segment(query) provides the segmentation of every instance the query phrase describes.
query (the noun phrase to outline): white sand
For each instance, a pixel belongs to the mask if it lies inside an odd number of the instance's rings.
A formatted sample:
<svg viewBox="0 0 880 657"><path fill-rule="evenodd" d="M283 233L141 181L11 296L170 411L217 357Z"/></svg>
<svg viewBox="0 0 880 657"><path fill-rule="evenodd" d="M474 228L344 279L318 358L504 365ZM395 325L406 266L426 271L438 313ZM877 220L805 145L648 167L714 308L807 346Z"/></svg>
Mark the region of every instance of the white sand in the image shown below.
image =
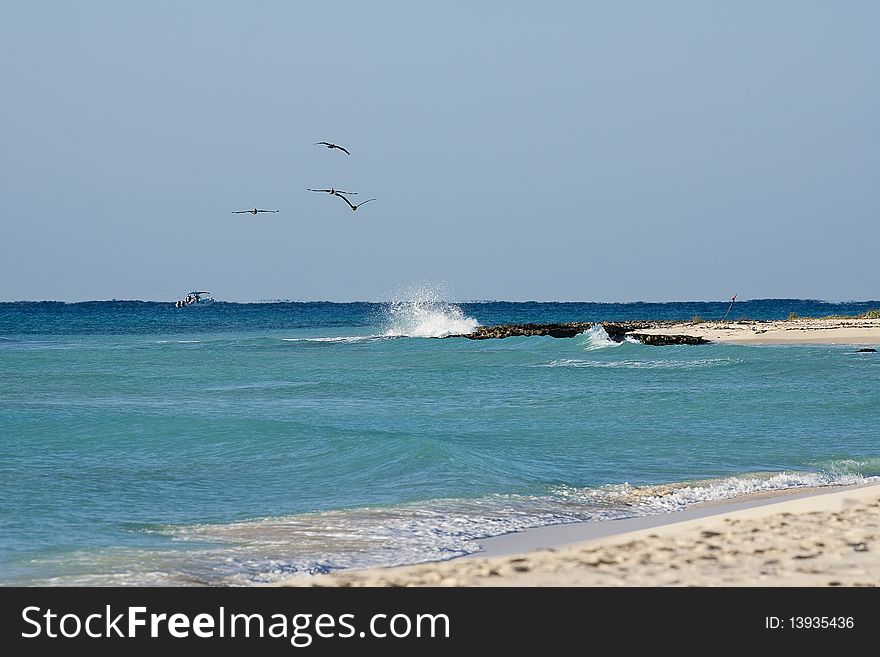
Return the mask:
<svg viewBox="0 0 880 657"><path fill-rule="evenodd" d="M330 575L286 580L283 584L301 586L733 586L880 586L880 483L730 510L730 506L716 506L718 514L606 536L572 545L498 557L478 557L395 568L342 572Z"/></svg>
<svg viewBox="0 0 880 657"><path fill-rule="evenodd" d="M685 322L667 327L642 330L637 332L651 334L681 334L702 337L713 342L724 342L758 344L776 344L799 343L828 344L880 345L880 319L832 319L828 318L814 319L810 318L779 321L695 322Z"/></svg>
<svg viewBox="0 0 880 657"><path fill-rule="evenodd" d="M830 492L822 491L761 505L742 500L712 508L692 509L670 517L657 516L606 523L587 523L541 528L486 541L488 555L395 568L348 571L323 576L290 578L281 585L302 586L865 586L880 586L880 484ZM773 321L685 322L672 326L637 331L646 333L700 336L710 341L751 344L819 344L880 345L880 319L828 319Z"/></svg>

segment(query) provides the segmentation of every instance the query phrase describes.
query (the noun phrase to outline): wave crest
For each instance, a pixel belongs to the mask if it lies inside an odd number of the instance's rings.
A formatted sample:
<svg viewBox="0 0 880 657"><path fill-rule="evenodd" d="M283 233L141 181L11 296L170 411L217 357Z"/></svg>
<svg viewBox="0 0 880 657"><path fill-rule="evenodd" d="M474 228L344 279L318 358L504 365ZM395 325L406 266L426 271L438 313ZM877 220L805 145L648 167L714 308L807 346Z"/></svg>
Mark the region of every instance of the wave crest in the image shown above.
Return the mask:
<svg viewBox="0 0 880 657"><path fill-rule="evenodd" d="M477 320L466 315L460 307L444 298L448 294L443 285L422 284L399 291L387 307L387 319L385 337L445 337L451 335L467 334L476 330L480 325Z"/></svg>
<svg viewBox="0 0 880 657"><path fill-rule="evenodd" d="M601 324L595 324L588 330L579 335L580 344L585 350L589 351L620 346L622 343L612 340Z"/></svg>
<svg viewBox="0 0 880 657"><path fill-rule="evenodd" d="M640 360L630 359L609 361L563 358L553 360L543 366L550 367L596 368L613 369L694 369L729 366L742 362L736 359L726 358L711 358L680 360L663 359L657 360Z"/></svg>

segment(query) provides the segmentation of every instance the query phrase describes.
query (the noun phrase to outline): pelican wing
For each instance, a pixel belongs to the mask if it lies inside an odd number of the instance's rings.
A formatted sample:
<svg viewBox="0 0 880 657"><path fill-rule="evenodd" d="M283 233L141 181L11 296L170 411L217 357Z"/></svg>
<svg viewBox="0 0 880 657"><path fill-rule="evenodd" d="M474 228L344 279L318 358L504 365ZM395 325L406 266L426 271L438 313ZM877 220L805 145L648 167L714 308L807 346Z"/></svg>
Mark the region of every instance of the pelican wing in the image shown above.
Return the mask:
<svg viewBox="0 0 880 657"><path fill-rule="evenodd" d="M349 206L353 211L356 208L346 197L341 194L336 194L336 195L344 200Z"/></svg>
<svg viewBox="0 0 880 657"><path fill-rule="evenodd" d="M324 192L331 193L333 192L329 189L319 189L307 188L308 191L319 192Z"/></svg>
<svg viewBox="0 0 880 657"><path fill-rule="evenodd" d="M358 204L356 205L358 206L353 206L353 209L371 201L373 201L377 200L376 198L372 198L367 200L366 200Z"/></svg>
<svg viewBox="0 0 880 657"><path fill-rule="evenodd" d="M350 156L351 154L347 149L341 146L335 145L331 146L332 149L334 147L344 152L348 155Z"/></svg>

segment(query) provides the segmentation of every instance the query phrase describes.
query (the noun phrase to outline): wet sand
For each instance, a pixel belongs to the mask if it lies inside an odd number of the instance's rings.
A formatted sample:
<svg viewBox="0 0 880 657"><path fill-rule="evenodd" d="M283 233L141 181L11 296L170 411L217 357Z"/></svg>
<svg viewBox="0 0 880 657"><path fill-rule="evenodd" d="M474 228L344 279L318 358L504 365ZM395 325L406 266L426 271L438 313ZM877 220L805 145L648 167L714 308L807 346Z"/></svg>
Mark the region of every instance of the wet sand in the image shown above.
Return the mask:
<svg viewBox="0 0 880 657"><path fill-rule="evenodd" d="M738 499L731 502L707 504L678 513L625 520L547 527L486 541L487 552L462 559L393 568L380 568L285 580L282 585L307 586L878 586L880 575L880 483L866 486L792 491L789 495Z"/></svg>

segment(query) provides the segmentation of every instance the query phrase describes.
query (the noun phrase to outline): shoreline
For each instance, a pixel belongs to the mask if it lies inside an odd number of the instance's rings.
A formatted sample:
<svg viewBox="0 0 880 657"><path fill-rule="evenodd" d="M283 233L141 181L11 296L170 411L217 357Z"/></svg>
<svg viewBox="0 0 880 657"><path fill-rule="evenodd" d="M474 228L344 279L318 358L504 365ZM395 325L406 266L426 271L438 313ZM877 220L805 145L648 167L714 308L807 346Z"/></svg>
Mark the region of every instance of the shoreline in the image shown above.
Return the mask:
<svg viewBox="0 0 880 657"><path fill-rule="evenodd" d="M446 338L465 338L473 340L500 339L511 337L546 336L557 338L571 338L601 326L609 338L618 343L627 339L654 346L695 345L710 343L726 343L759 345L772 344L813 344L880 345L880 317L828 317L823 318L793 318L786 320L750 320L708 321L697 318L690 321L668 320L634 320L619 322L568 322L544 324L507 324L480 326L470 333L447 335Z"/></svg>
<svg viewBox="0 0 880 657"><path fill-rule="evenodd" d="M617 519L574 522L540 526L487 538L480 541L482 551L459 557L461 559L490 558L543 549L558 549L586 541L613 537L623 534L657 528L684 522L787 501L859 488L870 484L834 484L826 486L801 486L783 489L751 491L735 497L697 502L684 509L668 512Z"/></svg>
<svg viewBox="0 0 880 657"><path fill-rule="evenodd" d="M405 566L347 571L305 578L292 578L276 583L283 586L779 586L877 586L880 580L880 483L870 481L864 484L764 492L699 504L683 511L627 519L554 525L483 539L484 551L456 559Z"/></svg>
<svg viewBox="0 0 880 657"><path fill-rule="evenodd" d="M641 334L656 335L674 335L685 334L712 342L761 345L782 344L829 344L852 345L880 345L880 319L856 318L796 318L798 319L756 321L740 320L728 322L707 321L699 322L681 322L666 326L657 326L640 330Z"/></svg>

